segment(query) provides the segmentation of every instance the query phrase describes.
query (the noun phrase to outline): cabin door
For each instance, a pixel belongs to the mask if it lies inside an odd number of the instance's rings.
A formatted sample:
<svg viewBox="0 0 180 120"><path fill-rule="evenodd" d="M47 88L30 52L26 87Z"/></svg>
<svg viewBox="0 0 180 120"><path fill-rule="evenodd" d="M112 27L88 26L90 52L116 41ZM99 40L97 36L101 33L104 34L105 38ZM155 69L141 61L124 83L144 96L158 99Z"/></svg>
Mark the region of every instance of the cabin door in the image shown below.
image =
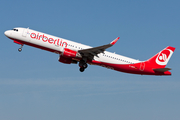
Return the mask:
<svg viewBox="0 0 180 120"><path fill-rule="evenodd" d="M28 28L24 28L22 35L24 37L26 37L28 32Z"/></svg>

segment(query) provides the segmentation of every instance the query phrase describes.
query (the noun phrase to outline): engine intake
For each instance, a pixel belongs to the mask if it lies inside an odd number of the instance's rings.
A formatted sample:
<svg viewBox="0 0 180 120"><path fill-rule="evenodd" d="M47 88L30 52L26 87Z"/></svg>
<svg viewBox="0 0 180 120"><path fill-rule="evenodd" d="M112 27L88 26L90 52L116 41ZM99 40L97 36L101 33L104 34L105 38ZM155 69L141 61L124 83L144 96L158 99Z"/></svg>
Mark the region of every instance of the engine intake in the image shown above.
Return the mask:
<svg viewBox="0 0 180 120"><path fill-rule="evenodd" d="M81 58L82 56L76 51L66 48L65 47L62 55L62 56L68 58Z"/></svg>

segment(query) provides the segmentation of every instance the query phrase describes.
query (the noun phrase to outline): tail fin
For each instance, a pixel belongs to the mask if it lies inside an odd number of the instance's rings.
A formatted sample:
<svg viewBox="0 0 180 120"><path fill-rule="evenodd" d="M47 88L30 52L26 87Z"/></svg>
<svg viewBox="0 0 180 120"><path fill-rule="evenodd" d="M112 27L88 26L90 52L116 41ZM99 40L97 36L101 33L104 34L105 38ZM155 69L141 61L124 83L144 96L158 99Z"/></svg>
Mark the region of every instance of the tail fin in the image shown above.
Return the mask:
<svg viewBox="0 0 180 120"><path fill-rule="evenodd" d="M165 68L165 67L172 55L175 49L174 47L169 46L167 47L158 53L154 56L145 62L151 63L149 64L153 67L152 68L156 69L157 68Z"/></svg>

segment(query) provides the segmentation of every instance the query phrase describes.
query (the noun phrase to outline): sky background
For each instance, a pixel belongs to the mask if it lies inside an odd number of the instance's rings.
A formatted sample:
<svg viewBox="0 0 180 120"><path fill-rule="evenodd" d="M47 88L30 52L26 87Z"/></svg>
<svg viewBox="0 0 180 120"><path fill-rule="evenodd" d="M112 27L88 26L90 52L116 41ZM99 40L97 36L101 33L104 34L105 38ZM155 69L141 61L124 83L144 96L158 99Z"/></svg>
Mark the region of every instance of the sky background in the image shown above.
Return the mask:
<svg viewBox="0 0 180 120"><path fill-rule="evenodd" d="M179 39L180 33L180 1L178 0L82 0L53 0L49 1L39 0L32 0L28 1L22 0L1 0L0 9L0 41L1 39L0 49L0 119L3 120L99 120L180 120L180 81L179 77L180 43ZM32 29L74 41L95 47L106 44L118 37L121 39L113 46L107 50L129 57L141 60L147 60L161 50L168 46L177 47L167 66L171 68L172 76L145 76L123 73L96 66L90 66L83 73L79 72L79 65L68 65L58 62L59 55L24 45L22 52L18 52L19 45L14 43L4 35L4 31L14 28L15 27L23 27Z"/></svg>

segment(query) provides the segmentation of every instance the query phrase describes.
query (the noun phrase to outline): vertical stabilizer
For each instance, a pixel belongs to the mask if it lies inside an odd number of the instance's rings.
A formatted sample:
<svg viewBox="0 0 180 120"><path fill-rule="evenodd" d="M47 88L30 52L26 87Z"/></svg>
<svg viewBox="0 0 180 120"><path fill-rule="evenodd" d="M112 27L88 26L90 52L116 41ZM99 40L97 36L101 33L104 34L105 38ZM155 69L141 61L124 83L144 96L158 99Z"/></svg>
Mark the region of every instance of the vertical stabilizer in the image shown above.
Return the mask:
<svg viewBox="0 0 180 120"><path fill-rule="evenodd" d="M175 49L174 47L169 46L167 47L158 53L154 56L145 62L148 62L152 67L153 68L165 68L166 65L170 59Z"/></svg>

